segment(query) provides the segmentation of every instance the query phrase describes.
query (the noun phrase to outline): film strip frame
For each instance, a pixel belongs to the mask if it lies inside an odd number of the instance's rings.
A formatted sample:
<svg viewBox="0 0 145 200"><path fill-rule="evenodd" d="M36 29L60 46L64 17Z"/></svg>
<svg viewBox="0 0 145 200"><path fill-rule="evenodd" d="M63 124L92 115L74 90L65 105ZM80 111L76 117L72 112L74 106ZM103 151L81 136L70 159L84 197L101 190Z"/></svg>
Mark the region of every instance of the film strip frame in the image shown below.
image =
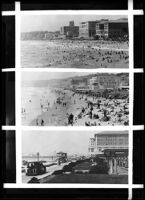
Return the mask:
<svg viewBox="0 0 145 200"><path fill-rule="evenodd" d="M16 130L16 183L14 184L5 183L3 188L71 188L103 188L127 188L129 191L128 195L128 199L132 199L132 188L143 188L143 184L133 184L133 131L138 130L144 130L144 125L133 125L133 107L134 85L134 73L143 73L143 68L139 68L135 69L134 66L134 57L133 53L134 45L133 30L134 24L133 17L137 15L143 15L143 10L133 10L133 0L128 0L128 10L97 10L97 15L105 14L106 15L119 15L119 14L128 16L129 30L129 69L91 69L91 73L92 72L109 72L107 73L116 72L123 72L129 73L129 86L130 84L129 95L130 102L129 107L129 127L119 127L121 126L110 127L109 126L110 130L129 130L129 165L128 184L105 184L101 185L97 184L75 184L71 185L63 184L55 184L51 185L51 184L40 185L34 184L29 186L28 184L22 184L21 175L21 149L22 130L66 130L84 130L83 127L29 127L23 127L21 124L21 100L20 102L21 96L21 72L26 71L48 72L52 71L63 72L61 71L74 72L74 71L85 72L90 71L86 69L46 69L45 68L41 69L37 69L21 68L20 57L20 20L22 15L29 15L34 14L41 15L42 13L47 15L55 13L55 11L21 11L20 6L20 2L15 2L15 11L3 11L1 16L15 16L15 59L16 63L15 64L16 68L8 68L2 69L2 72L15 72L15 80L16 84L15 89L15 108L16 122L15 126L2 126L2 130ZM83 14L89 13L96 14L96 11L90 10L92 11L78 11ZM96 128L99 130L104 130L109 128L107 127L102 127L104 126ZM85 126L85 130L95 130L94 126L87 129ZM74 14L76 11L68 11L68 14ZM60 11L59 14L63 14L64 11Z"/></svg>

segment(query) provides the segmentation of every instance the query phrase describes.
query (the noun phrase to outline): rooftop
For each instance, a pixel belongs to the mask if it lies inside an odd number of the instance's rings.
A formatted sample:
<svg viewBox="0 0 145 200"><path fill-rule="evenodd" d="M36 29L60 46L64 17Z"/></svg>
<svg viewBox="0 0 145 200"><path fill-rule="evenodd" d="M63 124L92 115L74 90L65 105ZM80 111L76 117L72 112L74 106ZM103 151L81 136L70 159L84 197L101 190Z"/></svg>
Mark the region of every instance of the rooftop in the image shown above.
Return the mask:
<svg viewBox="0 0 145 200"><path fill-rule="evenodd" d="M110 23L128 23L128 19L126 18L119 18L121 19L111 20L106 21L108 20L100 20L99 24L103 24L107 22Z"/></svg>
<svg viewBox="0 0 145 200"><path fill-rule="evenodd" d="M56 154L67 154L64 152L59 152Z"/></svg>
<svg viewBox="0 0 145 200"><path fill-rule="evenodd" d="M80 24L85 24L91 22L92 23L99 22L101 20L96 20L94 21L90 21L80 22Z"/></svg>
<svg viewBox="0 0 145 200"><path fill-rule="evenodd" d="M104 132L97 133L94 135L95 137L98 136L102 136L115 135L121 135L119 136L124 135L128 136L126 135L128 135L128 131L102 131Z"/></svg>

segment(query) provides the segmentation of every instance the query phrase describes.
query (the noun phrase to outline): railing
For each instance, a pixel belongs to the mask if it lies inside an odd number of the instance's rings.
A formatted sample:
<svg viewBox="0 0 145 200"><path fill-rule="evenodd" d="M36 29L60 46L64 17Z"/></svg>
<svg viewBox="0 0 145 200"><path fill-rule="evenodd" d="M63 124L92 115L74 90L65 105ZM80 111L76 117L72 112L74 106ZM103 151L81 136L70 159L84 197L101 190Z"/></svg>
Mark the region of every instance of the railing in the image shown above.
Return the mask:
<svg viewBox="0 0 145 200"><path fill-rule="evenodd" d="M115 145L113 146L107 145L103 146L105 145L102 146L98 146L97 144L97 149L128 149L128 145L124 145L120 146Z"/></svg>

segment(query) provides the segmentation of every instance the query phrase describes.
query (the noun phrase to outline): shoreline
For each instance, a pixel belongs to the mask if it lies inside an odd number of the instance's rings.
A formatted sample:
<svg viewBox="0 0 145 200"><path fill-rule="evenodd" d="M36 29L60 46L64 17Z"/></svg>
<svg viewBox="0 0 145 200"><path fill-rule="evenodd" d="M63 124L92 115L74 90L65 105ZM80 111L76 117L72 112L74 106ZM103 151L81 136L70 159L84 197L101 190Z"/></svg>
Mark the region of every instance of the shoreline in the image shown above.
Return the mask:
<svg viewBox="0 0 145 200"><path fill-rule="evenodd" d="M25 40L27 41L22 41L21 46L21 53L22 66L23 68L28 67L32 68L35 67L40 67L69 68L87 68L91 69L100 68L128 68L129 66L128 61L129 55L128 48L128 44L124 42L125 43L113 42L87 41L73 41L69 40L65 41L61 40L55 40L51 41L47 40L35 40L29 41Z"/></svg>
<svg viewBox="0 0 145 200"><path fill-rule="evenodd" d="M85 126L86 123L90 122L90 125L94 126L111 125L123 125L123 124L127 119L128 121L128 116L129 112L127 115L123 115L123 114L126 110L127 109L123 107L126 106L128 110L129 103L128 105L127 99L106 99L101 97L97 98L88 96L84 94L78 94L72 91L68 90L64 92L63 93L61 89L59 92L54 94L55 98L55 101L53 98L52 105L50 106L46 106L45 102L43 105L43 109L41 110L41 114L37 115L37 117L30 121L29 124L31 126L67 126L72 124L68 124L68 118L71 113L73 114L74 118L73 122L73 126ZM94 118L90 118L89 112L91 108L87 106L89 101L93 102L94 106L93 107L93 116L98 115L99 117L98 119ZM104 109L108 110L108 115L110 119L107 121L103 120L104 113ZM56 103L56 98L61 98L62 103ZM99 99L100 101L100 108L97 108L97 103ZM122 117L118 120L119 118L117 114L122 113ZM86 109L85 110L82 114L82 109ZM43 119L43 125L41 122Z"/></svg>

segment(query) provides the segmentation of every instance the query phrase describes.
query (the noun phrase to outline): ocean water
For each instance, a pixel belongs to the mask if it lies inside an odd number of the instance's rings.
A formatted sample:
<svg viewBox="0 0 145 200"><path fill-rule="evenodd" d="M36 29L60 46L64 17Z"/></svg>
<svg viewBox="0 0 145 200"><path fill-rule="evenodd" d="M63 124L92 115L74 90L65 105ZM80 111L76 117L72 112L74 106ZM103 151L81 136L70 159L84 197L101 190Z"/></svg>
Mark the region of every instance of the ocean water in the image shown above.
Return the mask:
<svg viewBox="0 0 145 200"><path fill-rule="evenodd" d="M51 62L52 64L52 57L54 56L54 52L51 50L54 49L57 45L57 47L62 46L62 45L57 42L51 41L46 41L48 40L42 41L43 40L39 41L33 40L31 41L21 41L21 63L22 67L28 68L39 67L47 67Z"/></svg>
<svg viewBox="0 0 145 200"><path fill-rule="evenodd" d="M97 63L93 60L96 60L89 57L90 56L90 52L88 52L88 45L95 49L102 49L102 51L109 50L118 51L122 50L126 52L128 56L128 45L126 44L99 44L99 43L95 41L85 42L80 42L76 41L72 43L70 42L62 41L58 40L54 41L44 40L32 40L26 41L28 40L25 41L21 41L21 66L25 68L29 68L58 67L77 67L94 68L102 66L102 65L100 65L102 61L100 59ZM123 63L121 59L121 61L116 63L115 61L111 64L107 66L113 68L119 67L124 68L128 67L128 62L123 61ZM84 50L87 57L86 56L85 60L80 59L80 54L84 55ZM96 55L96 51L91 54L94 58L99 58L99 56L95 57ZM105 67L106 67L105 61L103 65Z"/></svg>
<svg viewBox="0 0 145 200"><path fill-rule="evenodd" d="M25 113L22 113L22 124L25 125L29 125L32 121L32 120L36 119L38 115L42 115L40 114L42 113L40 104L42 103L44 105L46 104L47 106L47 100L50 104L50 108L53 105L54 101L56 98L55 94L51 92L51 90L47 87L43 88L37 87L22 87L22 91L21 102L22 108L25 109Z"/></svg>
<svg viewBox="0 0 145 200"><path fill-rule="evenodd" d="M49 156L47 157L41 157L40 156L39 161L43 161L50 162L51 163L56 161L56 156ZM33 161L31 162L36 161L37 161L37 157L22 157L22 161L23 160L30 162Z"/></svg>

